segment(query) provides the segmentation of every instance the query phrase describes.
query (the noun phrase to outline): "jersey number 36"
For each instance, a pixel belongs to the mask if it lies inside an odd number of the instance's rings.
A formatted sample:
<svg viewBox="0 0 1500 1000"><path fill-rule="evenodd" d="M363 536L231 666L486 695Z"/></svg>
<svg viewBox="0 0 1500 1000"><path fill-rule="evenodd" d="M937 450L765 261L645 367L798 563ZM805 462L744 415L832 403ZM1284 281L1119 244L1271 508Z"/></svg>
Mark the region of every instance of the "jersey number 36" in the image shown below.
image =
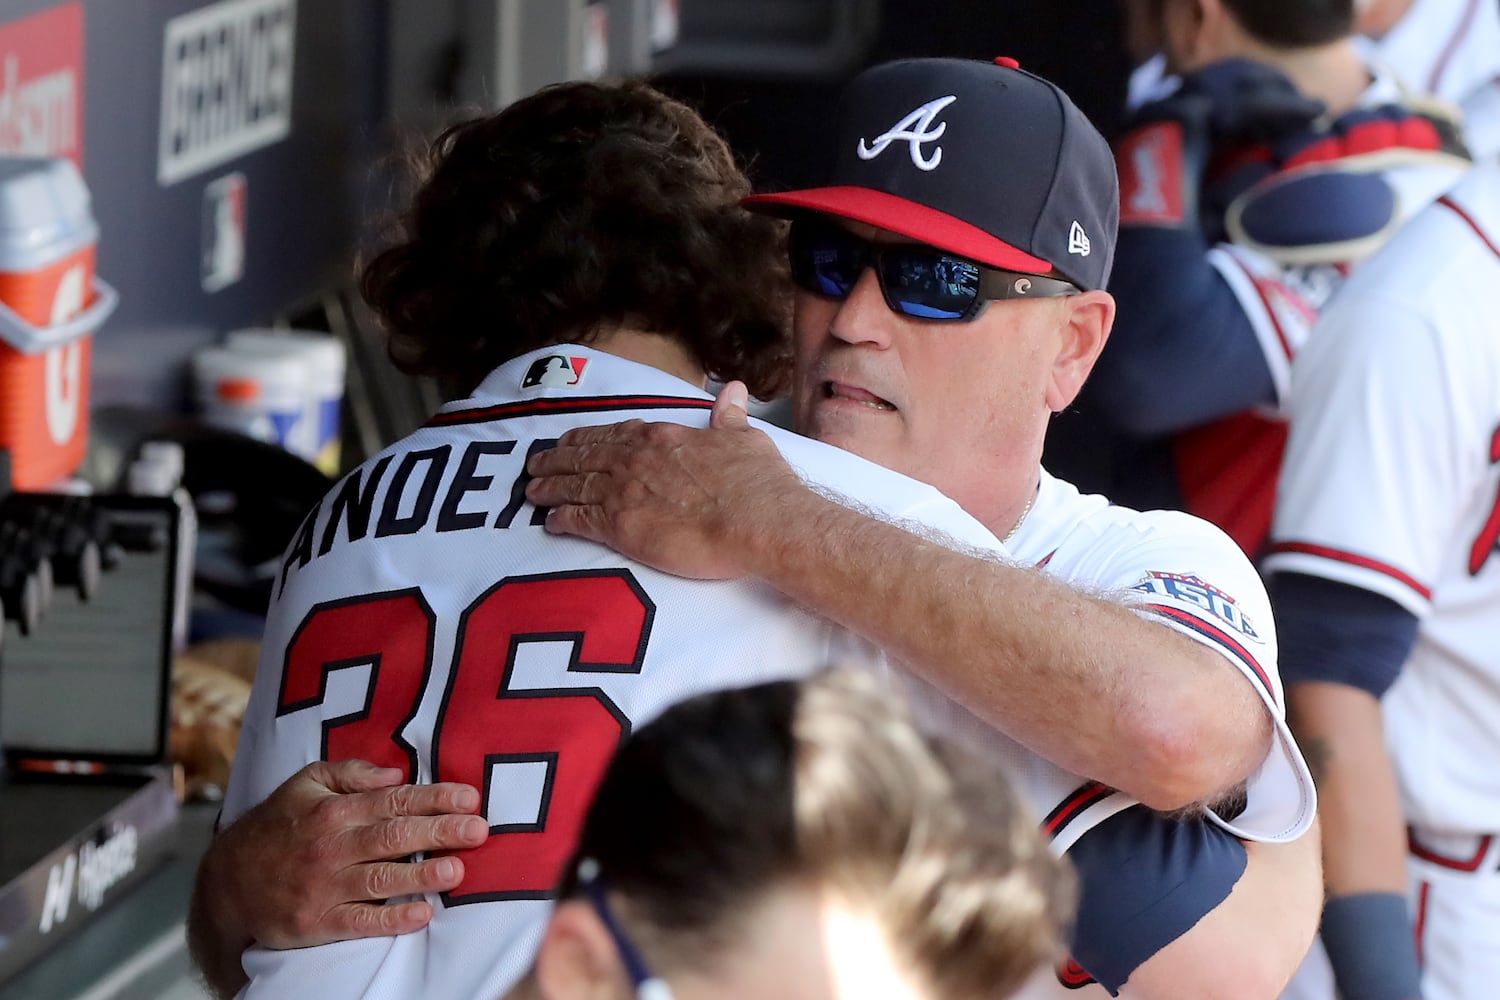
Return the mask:
<svg viewBox="0 0 1500 1000"><path fill-rule="evenodd" d="M436 780L465 782L482 790L481 815L491 815L489 777L496 765L527 762L546 769L536 821L493 825L487 843L464 854L465 880L443 898L448 906L491 900L550 897L575 840L588 805L608 763L629 729L629 720L599 688L510 689L517 651L527 641L571 642L569 673L640 673L655 608L628 570L613 570L507 578L476 599L458 619L452 668L448 673L431 740L431 771ZM363 703L357 710L322 722L322 757L326 760L361 758L402 770L409 782L417 772L417 751L401 734L415 715L433 675L434 638L440 623L418 589L368 595L313 607L289 643L278 701L278 717L323 705L331 673L347 667L368 666Z"/></svg>

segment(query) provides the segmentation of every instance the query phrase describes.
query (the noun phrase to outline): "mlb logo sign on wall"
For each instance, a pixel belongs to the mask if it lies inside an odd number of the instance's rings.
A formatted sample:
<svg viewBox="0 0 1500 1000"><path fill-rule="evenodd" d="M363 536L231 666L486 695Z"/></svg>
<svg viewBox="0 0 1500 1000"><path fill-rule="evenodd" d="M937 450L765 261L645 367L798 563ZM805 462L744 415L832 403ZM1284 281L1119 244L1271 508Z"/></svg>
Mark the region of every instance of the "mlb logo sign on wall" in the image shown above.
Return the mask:
<svg viewBox="0 0 1500 1000"><path fill-rule="evenodd" d="M210 182L205 188L202 212L201 269L201 284L204 292L213 293L238 281L243 277L246 245L246 216L247 182L244 173L235 172Z"/></svg>
<svg viewBox="0 0 1500 1000"><path fill-rule="evenodd" d="M296 0L225 0L169 20L165 26L158 170L158 183L166 186L282 140L291 132Z"/></svg>
<svg viewBox="0 0 1500 1000"><path fill-rule="evenodd" d="M83 88L83 12L80 2L69 2L0 26L0 154L67 157L82 165L81 108Z"/></svg>
<svg viewBox="0 0 1500 1000"><path fill-rule="evenodd" d="M522 381L521 388L563 388L578 385L582 378L589 359L585 357L572 357L556 355L549 355L538 359L530 366Z"/></svg>
<svg viewBox="0 0 1500 1000"><path fill-rule="evenodd" d="M596 1L589 4L585 10L582 57L579 75L584 79L591 80L599 79L607 72L609 65L609 10L607 4Z"/></svg>
<svg viewBox="0 0 1500 1000"><path fill-rule="evenodd" d="M653 51L661 52L677 44L680 34L680 0L655 0L652 10L651 41Z"/></svg>

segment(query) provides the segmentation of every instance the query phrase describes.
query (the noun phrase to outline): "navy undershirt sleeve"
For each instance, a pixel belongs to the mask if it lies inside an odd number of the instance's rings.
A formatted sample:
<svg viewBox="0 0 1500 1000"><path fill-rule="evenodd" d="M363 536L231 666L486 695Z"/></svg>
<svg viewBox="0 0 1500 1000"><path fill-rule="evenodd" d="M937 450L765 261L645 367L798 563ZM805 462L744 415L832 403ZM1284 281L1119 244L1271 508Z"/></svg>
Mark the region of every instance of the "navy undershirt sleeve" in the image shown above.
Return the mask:
<svg viewBox="0 0 1500 1000"><path fill-rule="evenodd" d="M1396 679L1415 642L1419 624L1417 617L1393 600L1363 588L1300 573L1280 572L1271 575L1268 585L1278 632L1279 664L1283 682L1320 681L1339 683L1359 688L1379 698Z"/></svg>
<svg viewBox="0 0 1500 1000"><path fill-rule="evenodd" d="M1230 286L1208 260L1206 243L1195 230L1124 226L1120 231L1109 289L1119 305L1111 336L1090 378L1091 401L1105 417L1131 435L1146 436L1176 432L1276 400L1275 384L1255 330Z"/></svg>
<svg viewBox="0 0 1500 1000"><path fill-rule="evenodd" d="M1243 842L1207 819L1170 819L1141 806L1134 806L1113 816L1088 832L1068 852L1080 879L1080 899L1072 953L1074 960L1114 996L1137 967L1191 928L1228 896L1246 868L1247 856Z"/></svg>

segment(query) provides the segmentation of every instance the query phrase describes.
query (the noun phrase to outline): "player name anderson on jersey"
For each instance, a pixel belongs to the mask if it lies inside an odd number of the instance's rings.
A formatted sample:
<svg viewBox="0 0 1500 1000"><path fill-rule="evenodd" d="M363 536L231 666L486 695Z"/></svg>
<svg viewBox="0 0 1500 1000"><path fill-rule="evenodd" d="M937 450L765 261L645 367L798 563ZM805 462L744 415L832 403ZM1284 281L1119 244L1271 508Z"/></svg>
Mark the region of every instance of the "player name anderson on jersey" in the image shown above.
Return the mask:
<svg viewBox="0 0 1500 1000"><path fill-rule="evenodd" d="M437 533L510 528L525 503L525 458L556 443L556 438L473 440L458 445L447 443L380 456L371 467L354 470L305 517L283 562L276 596L284 591L289 573L332 551L336 545L432 531ZM546 510L530 507L525 523L535 527L544 523ZM509 484L499 507L493 487L497 480ZM449 478L446 473L458 447L455 472Z"/></svg>

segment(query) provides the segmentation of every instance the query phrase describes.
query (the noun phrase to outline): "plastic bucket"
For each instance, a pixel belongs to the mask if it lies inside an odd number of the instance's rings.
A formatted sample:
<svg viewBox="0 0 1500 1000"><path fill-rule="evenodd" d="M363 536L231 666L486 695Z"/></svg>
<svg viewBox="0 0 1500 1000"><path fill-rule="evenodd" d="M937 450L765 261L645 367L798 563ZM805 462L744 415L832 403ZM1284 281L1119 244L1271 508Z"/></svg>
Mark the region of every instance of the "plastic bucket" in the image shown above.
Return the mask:
<svg viewBox="0 0 1500 1000"><path fill-rule="evenodd" d="M295 358L237 351L225 346L211 346L195 352L192 361L196 399L204 422L296 451L306 414L307 382L304 365Z"/></svg>
<svg viewBox="0 0 1500 1000"><path fill-rule="evenodd" d="M92 336L119 303L114 290L94 276L94 253L98 232L86 187L71 160L0 156L0 446L11 453L12 485L21 490L44 489L74 472L82 462L87 445Z"/></svg>
<svg viewBox="0 0 1500 1000"><path fill-rule="evenodd" d="M226 346L233 351L293 359L304 366L307 394L304 403L304 415L299 434L289 449L306 458L331 478L340 472L341 412L345 389L346 353L343 345L335 336L310 331L246 329L231 332L226 339Z"/></svg>

